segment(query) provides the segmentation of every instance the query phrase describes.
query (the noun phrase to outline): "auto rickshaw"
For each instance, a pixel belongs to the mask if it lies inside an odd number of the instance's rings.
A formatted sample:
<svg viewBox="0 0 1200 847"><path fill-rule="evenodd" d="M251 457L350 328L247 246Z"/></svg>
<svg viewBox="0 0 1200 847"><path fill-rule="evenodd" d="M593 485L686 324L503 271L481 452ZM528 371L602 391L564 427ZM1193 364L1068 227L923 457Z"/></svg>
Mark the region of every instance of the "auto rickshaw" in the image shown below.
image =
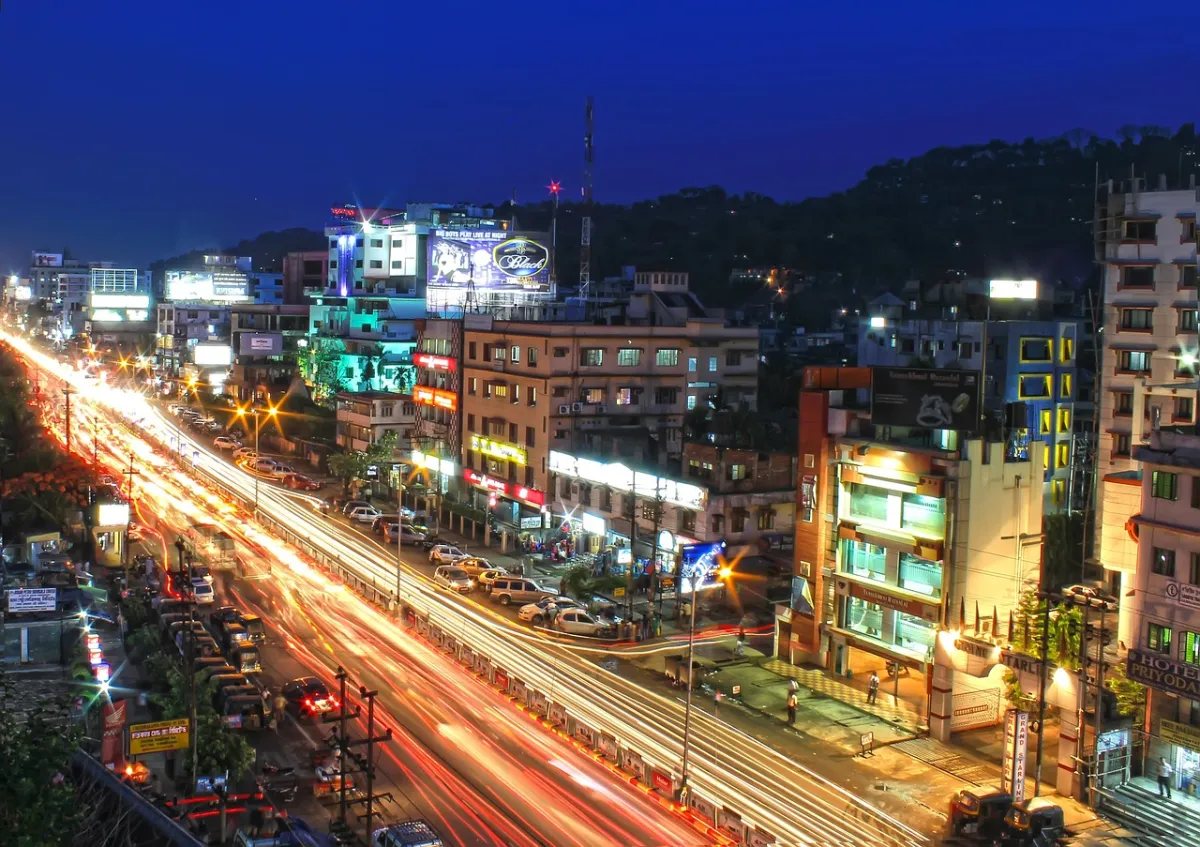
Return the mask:
<svg viewBox="0 0 1200 847"><path fill-rule="evenodd" d="M951 831L954 835L975 835L985 838L997 838L1003 833L1005 817L1013 803L1013 795L998 788L979 787L960 789L950 803L949 823Z"/></svg>
<svg viewBox="0 0 1200 847"><path fill-rule="evenodd" d="M247 731L257 731L266 727L267 721L263 711L261 698L256 694L246 694L244 695L227 697L223 699L222 718L226 725L232 728Z"/></svg>
<svg viewBox="0 0 1200 847"><path fill-rule="evenodd" d="M1033 798L1013 805L1009 810L1004 820L1008 832L1005 844L1019 845L1031 847L1047 847L1056 843L1066 835L1063 809L1044 798Z"/></svg>

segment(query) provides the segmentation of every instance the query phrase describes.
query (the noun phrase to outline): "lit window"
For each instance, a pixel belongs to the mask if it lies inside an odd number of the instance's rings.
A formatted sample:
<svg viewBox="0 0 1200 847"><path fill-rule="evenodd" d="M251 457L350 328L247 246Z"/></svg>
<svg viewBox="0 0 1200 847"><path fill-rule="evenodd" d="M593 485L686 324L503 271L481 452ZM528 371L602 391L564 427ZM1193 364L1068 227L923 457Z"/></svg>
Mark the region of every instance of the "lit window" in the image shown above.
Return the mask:
<svg viewBox="0 0 1200 847"><path fill-rule="evenodd" d="M1064 441L1056 444L1056 466L1061 469L1066 468L1069 464L1069 444Z"/></svg>
<svg viewBox="0 0 1200 847"><path fill-rule="evenodd" d="M1152 622L1148 624L1147 648L1151 650L1169 655L1171 654L1172 632L1172 628Z"/></svg>
<svg viewBox="0 0 1200 847"><path fill-rule="evenodd" d="M1029 398L1043 398L1051 396L1050 375L1024 375L1019 378L1019 395L1022 399Z"/></svg>
<svg viewBox="0 0 1200 847"><path fill-rule="evenodd" d="M688 410L693 410L696 406L696 395L688 395L687 397L686 406Z"/></svg>
<svg viewBox="0 0 1200 847"><path fill-rule="evenodd" d="M1044 435L1051 434L1052 415L1049 409L1041 410L1040 417L1040 434Z"/></svg>
<svg viewBox="0 0 1200 847"><path fill-rule="evenodd" d="M679 349L669 348L665 348L656 350L656 366L665 367L673 367L679 365L680 353Z"/></svg>
<svg viewBox="0 0 1200 847"><path fill-rule="evenodd" d="M1072 373L1062 373L1060 377L1059 395L1061 399L1070 399L1072 396L1073 386Z"/></svg>
<svg viewBox="0 0 1200 847"><path fill-rule="evenodd" d="M618 350L617 359L617 365L621 367L635 367L639 365L642 351L637 348L622 348Z"/></svg>
<svg viewBox="0 0 1200 847"><path fill-rule="evenodd" d="M1175 500L1177 497L1177 474L1171 472L1157 471L1152 472L1152 482L1151 489L1152 497L1158 499Z"/></svg>
<svg viewBox="0 0 1200 847"><path fill-rule="evenodd" d="M1061 340L1061 351L1060 358L1062 363L1071 363L1074 359L1074 339L1069 337L1064 336Z"/></svg>
<svg viewBox="0 0 1200 847"><path fill-rule="evenodd" d="M1058 430L1060 433L1065 432L1069 432L1071 429L1071 410L1068 408L1060 408L1058 411Z"/></svg>

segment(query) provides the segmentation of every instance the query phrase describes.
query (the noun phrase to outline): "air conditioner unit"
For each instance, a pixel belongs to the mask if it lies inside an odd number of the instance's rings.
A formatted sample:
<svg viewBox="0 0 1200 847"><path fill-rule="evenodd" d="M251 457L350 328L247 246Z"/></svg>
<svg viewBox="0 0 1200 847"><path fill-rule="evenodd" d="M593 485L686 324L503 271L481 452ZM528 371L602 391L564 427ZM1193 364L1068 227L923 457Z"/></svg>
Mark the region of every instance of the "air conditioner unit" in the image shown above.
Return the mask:
<svg viewBox="0 0 1200 847"><path fill-rule="evenodd" d="M571 412L583 412L583 404L578 402L571 404Z"/></svg>
<svg viewBox="0 0 1200 847"><path fill-rule="evenodd" d="M569 414L571 411L571 406L566 404L562 404L558 406L558 413L561 415Z"/></svg>

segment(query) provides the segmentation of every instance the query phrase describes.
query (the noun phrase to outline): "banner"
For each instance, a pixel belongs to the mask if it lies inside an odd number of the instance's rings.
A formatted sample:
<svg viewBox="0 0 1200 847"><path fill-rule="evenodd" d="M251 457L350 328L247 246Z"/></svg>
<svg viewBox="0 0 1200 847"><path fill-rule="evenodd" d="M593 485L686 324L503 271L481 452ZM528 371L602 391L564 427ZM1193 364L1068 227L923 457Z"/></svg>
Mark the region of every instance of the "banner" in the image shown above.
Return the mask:
<svg viewBox="0 0 1200 847"><path fill-rule="evenodd" d="M871 406L871 422L875 425L941 429L973 432L979 427L981 412L981 384L979 371L915 368L874 367L872 371Z"/></svg>
<svg viewBox="0 0 1200 847"><path fill-rule="evenodd" d="M1003 764L1001 778L1001 790L1012 795L1016 804L1025 800L1026 776L1026 760L1029 726L1029 713L1012 709L1006 711Z"/></svg>
<svg viewBox="0 0 1200 847"><path fill-rule="evenodd" d="M127 705L125 700L104 702L103 711L103 732L101 761L106 767L115 768L123 759L123 734L127 719Z"/></svg>
<svg viewBox="0 0 1200 847"><path fill-rule="evenodd" d="M190 745L189 718L179 718L171 720L133 725L129 726L129 755L140 755L150 753L185 749Z"/></svg>

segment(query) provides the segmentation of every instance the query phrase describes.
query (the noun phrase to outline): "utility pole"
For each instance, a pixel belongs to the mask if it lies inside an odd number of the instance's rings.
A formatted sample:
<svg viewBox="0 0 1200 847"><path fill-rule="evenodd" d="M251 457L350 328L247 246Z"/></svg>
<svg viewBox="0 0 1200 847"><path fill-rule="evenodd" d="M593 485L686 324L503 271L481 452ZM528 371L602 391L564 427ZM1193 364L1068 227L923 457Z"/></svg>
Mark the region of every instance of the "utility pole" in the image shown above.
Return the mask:
<svg viewBox="0 0 1200 847"><path fill-rule="evenodd" d="M404 484L398 481L397 492L397 537L396 560L396 580L395 593L397 606L399 606L401 599L402 546L403 524L403 500Z"/></svg>
<svg viewBox="0 0 1200 847"><path fill-rule="evenodd" d="M578 296L586 300L589 295L592 234L593 174L593 98L588 96L585 115L584 166L582 191L583 197L583 208L580 253L579 289Z"/></svg>
<svg viewBox="0 0 1200 847"><path fill-rule="evenodd" d="M68 455L71 450L71 397L77 392L68 386L62 389L66 399L65 412L65 448Z"/></svg>
<svg viewBox="0 0 1200 847"><path fill-rule="evenodd" d="M335 676L339 683L339 710L337 715L322 716L323 723L337 722L338 729L331 735L330 744L338 760L339 783L339 803L338 822L344 826L346 822L347 804L346 787L346 755L349 745L346 724L348 719L358 717L361 711L357 706L352 713L347 710L346 692L348 675L340 665Z"/></svg>
<svg viewBox="0 0 1200 847"><path fill-rule="evenodd" d="M1045 731L1046 693L1048 669L1049 620L1051 597L1047 592L1039 592L1040 596L1044 605L1042 620L1042 642L1040 659L1039 678L1038 715L1038 736L1037 734L1034 797L1039 796L1041 787L1044 739Z"/></svg>
<svg viewBox="0 0 1200 847"><path fill-rule="evenodd" d="M379 691L368 691L365 686L360 686L359 693L361 698L368 702L367 738L350 742L350 746L366 745L365 756L355 756L355 760L366 777L366 793L364 797L356 798L354 803L366 803L365 821L367 834L372 833L372 820L375 814L374 809L376 799L392 800L391 794L387 793L376 795L374 791L375 763L375 745L380 742L390 742L393 734L391 728L386 728L382 735L375 735L374 718L374 703Z"/></svg>
<svg viewBox="0 0 1200 847"><path fill-rule="evenodd" d="M686 671L686 683L687 687L683 736L683 749L682 754L680 800L686 804L688 787L688 774L690 743L690 723L692 707L694 654L694 641L696 618L696 590L699 574L694 572L691 576L690 611L690 620L688 642L688 663ZM676 603L681 593L683 576L681 572L676 574Z"/></svg>

